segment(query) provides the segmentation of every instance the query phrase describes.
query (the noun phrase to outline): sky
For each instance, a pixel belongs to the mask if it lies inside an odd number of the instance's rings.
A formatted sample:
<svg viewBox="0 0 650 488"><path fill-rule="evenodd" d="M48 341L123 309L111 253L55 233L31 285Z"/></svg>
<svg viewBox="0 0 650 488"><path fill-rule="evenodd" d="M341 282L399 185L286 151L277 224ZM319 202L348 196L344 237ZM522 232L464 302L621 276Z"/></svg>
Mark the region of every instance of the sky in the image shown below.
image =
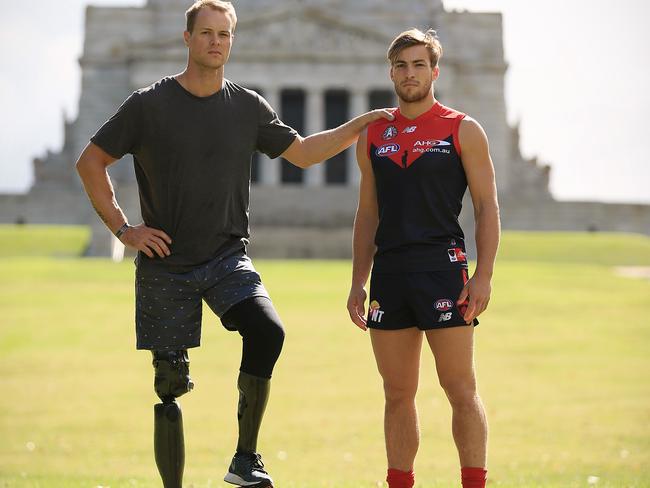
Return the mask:
<svg viewBox="0 0 650 488"><path fill-rule="evenodd" d="M650 125L644 115L650 112L650 67L648 52L650 44L650 2L642 0L620 0L616 2L601 0L443 0L447 9L501 12L503 16L505 58L509 66L506 76L506 100L509 124L520 123L522 153L551 166L551 190L556 199L650 203L650 155L644 144L650 140ZM79 58L82 51L85 4L143 6L144 0L62 0L32 0L27 14L23 3L0 0L0 104L4 116L0 136L0 193L26 192L33 182L31 158L42 156L48 151L59 151L63 142L63 117L76 118L80 86Z"/></svg>

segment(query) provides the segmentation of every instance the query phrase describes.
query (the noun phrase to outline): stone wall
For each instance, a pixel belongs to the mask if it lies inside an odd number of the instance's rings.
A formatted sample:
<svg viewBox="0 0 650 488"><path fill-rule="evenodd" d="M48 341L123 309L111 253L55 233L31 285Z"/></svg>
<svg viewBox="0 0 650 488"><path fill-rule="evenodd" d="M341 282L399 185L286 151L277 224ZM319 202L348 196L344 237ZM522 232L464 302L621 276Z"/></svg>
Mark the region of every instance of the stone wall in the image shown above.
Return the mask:
<svg viewBox="0 0 650 488"><path fill-rule="evenodd" d="M358 192L353 188L310 188L285 186L281 187L253 187L251 195L251 255L275 258L351 258L352 227ZM523 201L505 198L500 205L503 230L590 231L639 233L650 235L650 205L618 204L591 202ZM28 223L89 224L100 238L93 241L95 248L89 249L89 254L109 256L111 251L111 236L92 209L85 196L80 194L61 195L57 192L43 193L40 200L50 204L35 205L28 195L0 195L0 222L14 223L19 219ZM466 196L460 221L466 235L468 251L471 257L475 257L472 208L471 201ZM139 210L134 188L117 189L118 197L130 219L136 222Z"/></svg>
<svg viewBox="0 0 650 488"><path fill-rule="evenodd" d="M500 211L503 230L617 232L640 233L650 236L650 206L646 205L601 203L595 202L561 202L549 201L544 203L523 205L518 201L501 202ZM257 220L252 218L250 251L253 256L280 258L294 257L299 258L351 258L352 224L345 227L274 226L265 224L258 214ZM474 223L471 202L466 201L461 218L461 224L465 233L468 253L473 260L477 255L474 239ZM353 215L348 215L344 220L353 221Z"/></svg>

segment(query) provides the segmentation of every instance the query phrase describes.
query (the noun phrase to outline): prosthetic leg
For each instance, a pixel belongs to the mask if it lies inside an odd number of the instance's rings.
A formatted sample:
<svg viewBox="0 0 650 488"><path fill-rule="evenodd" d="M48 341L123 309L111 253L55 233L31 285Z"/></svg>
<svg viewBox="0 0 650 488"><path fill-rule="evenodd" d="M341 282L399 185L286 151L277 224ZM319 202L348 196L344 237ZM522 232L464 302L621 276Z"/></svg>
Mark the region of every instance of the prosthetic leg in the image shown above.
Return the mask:
<svg viewBox="0 0 650 488"><path fill-rule="evenodd" d="M239 428L239 435L237 448L237 452L257 452L257 445L258 435L265 409L268 401L270 390L270 380L266 378L261 378L241 372L238 379L239 400L237 413Z"/></svg>
<svg viewBox="0 0 650 488"><path fill-rule="evenodd" d="M187 350L178 350L174 351L153 351L153 364L155 371L154 388L162 403L154 405L154 444L155 460L165 488L182 488L182 479L184 467L184 443L182 413L179 405L175 399L192 390L194 385L189 375L189 359Z"/></svg>
<svg viewBox="0 0 650 488"><path fill-rule="evenodd" d="M237 449L224 480L235 485L251 488L273 488L273 481L265 469L260 454L256 452L257 448L257 438L268 399L270 390L270 379L254 376L241 371L238 380L239 400L237 413L239 428L239 435Z"/></svg>

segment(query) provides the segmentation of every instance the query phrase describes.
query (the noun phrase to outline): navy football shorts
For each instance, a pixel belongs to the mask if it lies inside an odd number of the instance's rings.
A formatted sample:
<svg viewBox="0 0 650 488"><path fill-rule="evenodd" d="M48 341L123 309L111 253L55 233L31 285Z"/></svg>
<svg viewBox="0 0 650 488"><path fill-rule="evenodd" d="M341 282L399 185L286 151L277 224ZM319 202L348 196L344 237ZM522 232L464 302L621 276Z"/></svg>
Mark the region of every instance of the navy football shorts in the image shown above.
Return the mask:
<svg viewBox="0 0 650 488"><path fill-rule="evenodd" d="M370 284L370 300L367 319L367 326L374 329L393 330L415 327L424 330L470 325L464 321L463 316L468 304L467 300L457 307L456 302L468 278L466 269L452 270L394 273L372 273ZM478 325L478 320L474 318L473 325Z"/></svg>
<svg viewBox="0 0 650 488"><path fill-rule="evenodd" d="M241 250L233 254L218 257L211 261L185 273L172 273L161 270L136 267L135 287L136 291L136 329L137 349L158 350L185 349L200 346L202 315L202 299L220 319L232 306L250 297L270 297L249 257Z"/></svg>

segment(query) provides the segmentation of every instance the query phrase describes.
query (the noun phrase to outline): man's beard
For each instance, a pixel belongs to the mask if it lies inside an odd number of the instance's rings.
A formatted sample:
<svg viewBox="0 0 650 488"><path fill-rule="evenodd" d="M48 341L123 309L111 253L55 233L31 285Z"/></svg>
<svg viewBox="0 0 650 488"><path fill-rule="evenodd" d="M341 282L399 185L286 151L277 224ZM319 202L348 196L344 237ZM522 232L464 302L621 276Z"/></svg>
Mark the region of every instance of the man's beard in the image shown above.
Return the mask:
<svg viewBox="0 0 650 488"><path fill-rule="evenodd" d="M414 92L408 93L408 87L403 88L395 84L395 90L398 97L401 101L408 103L415 103L420 101L427 97L431 89L432 81L429 81L427 85L423 86L421 90L418 90Z"/></svg>

